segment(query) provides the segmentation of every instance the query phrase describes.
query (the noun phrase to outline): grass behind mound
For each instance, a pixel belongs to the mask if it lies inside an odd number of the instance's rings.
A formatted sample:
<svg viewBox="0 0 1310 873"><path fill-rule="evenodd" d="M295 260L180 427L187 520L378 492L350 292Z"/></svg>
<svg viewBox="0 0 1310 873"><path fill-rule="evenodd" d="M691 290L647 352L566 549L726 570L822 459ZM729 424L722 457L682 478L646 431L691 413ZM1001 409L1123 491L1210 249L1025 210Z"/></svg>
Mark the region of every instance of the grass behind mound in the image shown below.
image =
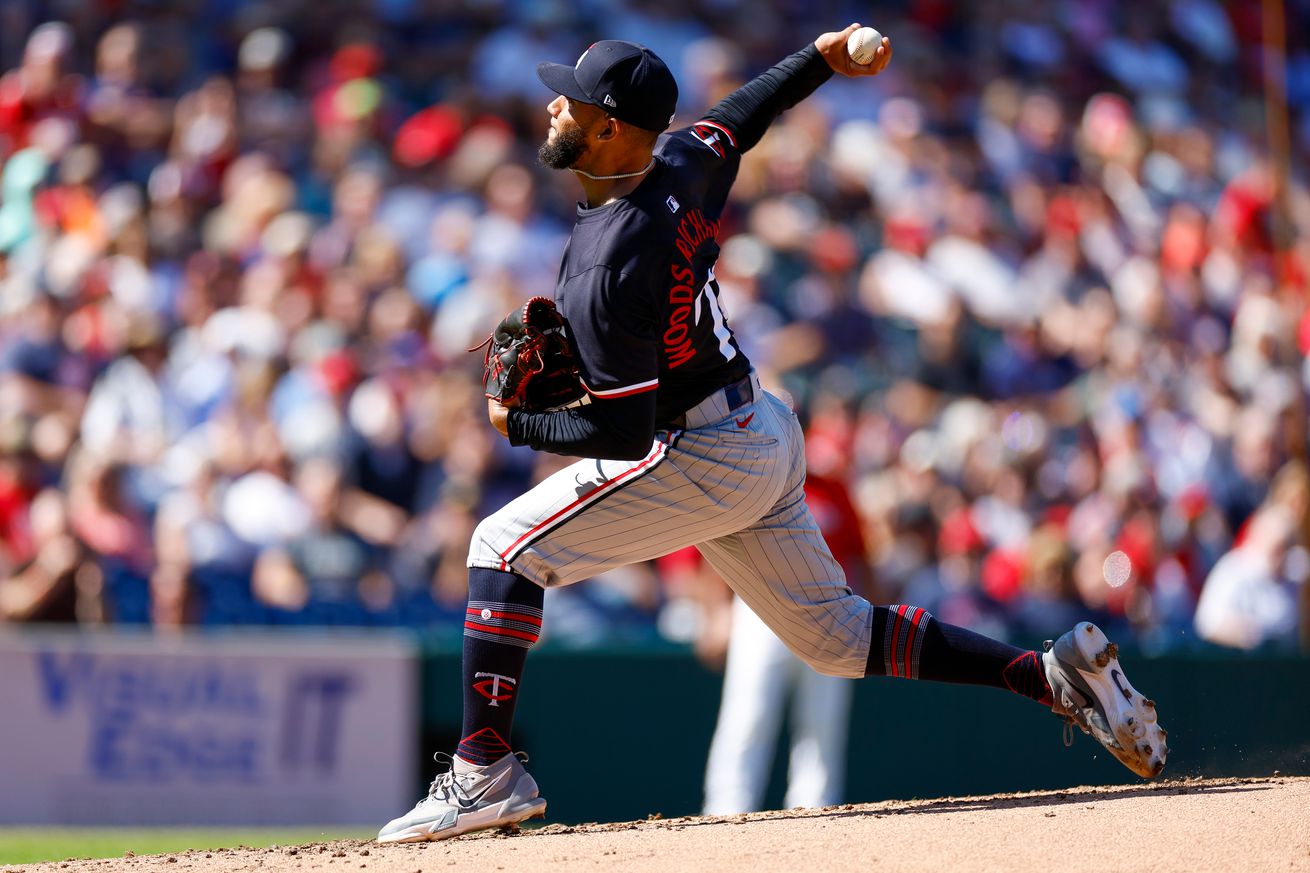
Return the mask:
<svg viewBox="0 0 1310 873"><path fill-rule="evenodd" d="M36 827L32 828L0 828L0 865L73 859L122 857L128 850L137 855L183 851L187 849L210 849L241 846L260 847L275 845L296 845L340 839L363 839L376 837L376 829L333 828L329 829L182 828L73 828Z"/></svg>

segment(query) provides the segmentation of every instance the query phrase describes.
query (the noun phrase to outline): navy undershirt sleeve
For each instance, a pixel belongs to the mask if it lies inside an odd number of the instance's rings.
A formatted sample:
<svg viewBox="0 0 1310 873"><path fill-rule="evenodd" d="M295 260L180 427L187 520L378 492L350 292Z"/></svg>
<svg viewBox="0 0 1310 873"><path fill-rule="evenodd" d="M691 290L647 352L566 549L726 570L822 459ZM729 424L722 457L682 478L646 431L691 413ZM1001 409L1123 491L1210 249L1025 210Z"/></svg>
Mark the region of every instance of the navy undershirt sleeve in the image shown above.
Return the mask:
<svg viewBox="0 0 1310 873"><path fill-rule="evenodd" d="M655 392L650 391L628 396L602 400L598 399L587 405L553 412L529 412L513 408L506 419L511 445L528 445L534 449L564 455L613 460L640 460L650 452L655 431Z"/></svg>
<svg viewBox="0 0 1310 873"><path fill-rule="evenodd" d="M810 45L791 55L723 99L708 112L706 117L728 128L735 137L738 150L744 152L756 145L777 116L806 98L833 75L832 70L814 45Z"/></svg>

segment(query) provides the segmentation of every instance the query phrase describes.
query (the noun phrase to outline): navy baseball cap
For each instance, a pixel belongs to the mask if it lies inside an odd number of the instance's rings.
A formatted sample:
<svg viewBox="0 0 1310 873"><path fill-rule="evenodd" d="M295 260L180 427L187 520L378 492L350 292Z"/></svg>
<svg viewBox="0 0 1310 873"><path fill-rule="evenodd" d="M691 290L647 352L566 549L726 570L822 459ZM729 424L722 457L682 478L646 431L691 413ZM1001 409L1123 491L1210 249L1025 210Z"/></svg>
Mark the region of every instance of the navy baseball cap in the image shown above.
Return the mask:
<svg viewBox="0 0 1310 873"><path fill-rule="evenodd" d="M618 40L604 40L594 44L583 53L574 66L544 62L537 65L537 76L551 90L570 99L596 105L614 117L644 129L660 132L668 129L676 109L678 90L676 81L663 61L649 49L634 43Z"/></svg>

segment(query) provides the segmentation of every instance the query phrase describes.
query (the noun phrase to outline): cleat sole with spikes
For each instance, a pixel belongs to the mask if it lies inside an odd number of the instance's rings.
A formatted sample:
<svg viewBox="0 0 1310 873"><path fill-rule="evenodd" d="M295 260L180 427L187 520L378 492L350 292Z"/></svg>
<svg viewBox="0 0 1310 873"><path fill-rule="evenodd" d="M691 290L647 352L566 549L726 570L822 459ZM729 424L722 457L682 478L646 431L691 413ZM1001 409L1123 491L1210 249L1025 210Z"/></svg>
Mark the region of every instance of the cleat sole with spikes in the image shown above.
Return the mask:
<svg viewBox="0 0 1310 873"><path fill-rule="evenodd" d="M1051 645L1043 656L1043 664L1055 698L1054 711L1072 721L1100 742L1128 768L1147 779L1162 773L1167 756L1166 733L1159 725L1154 701L1143 696L1129 683L1118 660L1118 646L1108 641L1101 630L1090 622L1082 622Z"/></svg>

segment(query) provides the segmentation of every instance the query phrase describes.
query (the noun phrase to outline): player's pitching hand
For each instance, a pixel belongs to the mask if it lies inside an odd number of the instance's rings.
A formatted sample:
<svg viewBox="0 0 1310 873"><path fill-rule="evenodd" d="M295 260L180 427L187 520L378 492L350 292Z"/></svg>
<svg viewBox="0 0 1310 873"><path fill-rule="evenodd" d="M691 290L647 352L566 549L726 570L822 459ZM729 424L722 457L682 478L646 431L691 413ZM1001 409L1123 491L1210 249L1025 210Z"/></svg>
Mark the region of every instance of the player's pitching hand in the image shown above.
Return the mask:
<svg viewBox="0 0 1310 873"><path fill-rule="evenodd" d="M893 52L890 39L884 36L872 59L867 64L858 64L851 60L847 50L847 42L850 36L863 25L853 22L842 31L824 33L815 40L815 46L831 68L836 72L849 77L871 76L876 75L883 71L891 60Z"/></svg>
<svg viewBox="0 0 1310 873"><path fill-rule="evenodd" d="M508 426L507 421L510 408L502 404L494 398L487 398L488 413L489 419L493 427L503 436L508 438Z"/></svg>

